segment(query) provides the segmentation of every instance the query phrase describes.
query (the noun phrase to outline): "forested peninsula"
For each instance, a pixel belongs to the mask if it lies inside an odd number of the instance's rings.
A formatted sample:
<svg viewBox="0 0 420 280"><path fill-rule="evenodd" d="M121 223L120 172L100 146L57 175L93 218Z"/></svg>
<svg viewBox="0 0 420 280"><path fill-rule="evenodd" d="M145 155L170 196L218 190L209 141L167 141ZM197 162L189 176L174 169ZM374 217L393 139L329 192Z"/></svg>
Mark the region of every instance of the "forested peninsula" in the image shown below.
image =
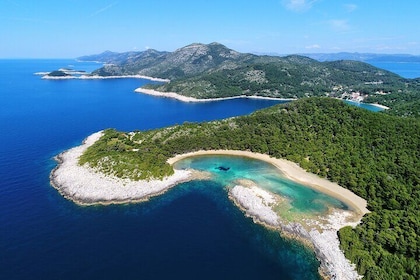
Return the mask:
<svg viewBox="0 0 420 280"><path fill-rule="evenodd" d="M368 279L420 279L420 273L420 128L420 121L415 118L404 118L391 116L381 113L375 113L352 106L331 98L307 98L257 111L251 115L204 123L189 123L150 131L120 132L112 129L106 130L101 138L86 150L79 160L79 164L89 166L98 170L102 173L132 180L163 178L174 173L174 169L166 161L175 155L202 150L214 150L221 149L249 151L266 154L276 158L284 158L295 162L308 171L337 183L367 200L370 213L365 215L360 225L355 228L345 227L339 231L340 244L347 258L356 264L358 272Z"/></svg>
<svg viewBox="0 0 420 280"><path fill-rule="evenodd" d="M420 117L420 79L405 79L396 74L360 61L350 60L325 61L321 62L301 55L276 56L260 55L238 52L218 43L204 44L194 43L171 52L164 52L151 49L140 52L115 53L107 51L101 54L85 56L78 58L84 61L101 61L106 65L90 74L91 77L129 77L142 76L158 78L168 81L161 84L147 85L146 89L151 89L165 93L173 92L186 97L198 99L214 99L239 96L253 96L295 99L307 97L324 96L381 104L391 108L385 113L394 115Z"/></svg>
<svg viewBox="0 0 420 280"><path fill-rule="evenodd" d="M100 61L106 64L88 76L93 77L111 77L140 76L159 78L163 83L145 86L146 90L165 96L180 96L188 100L208 100L241 96L298 99L291 102L255 112L251 115L204 123L190 123L149 131L121 132L111 129L104 131L104 135L84 152L79 159L79 165L88 166L103 173L132 181L167 178L173 176L174 170L167 160L175 155L204 150L235 150L255 152L292 161L308 171L335 182L367 200L370 213L364 216L361 223L356 228L346 227L339 231L340 245L348 259L355 263L358 271L366 279L420 279L420 79L406 79L395 74L363 62L351 60L326 61L322 62L301 55L277 56L256 55L237 52L217 43L206 44L192 44L170 52L162 52L150 49L142 52L114 53L110 52L78 58L82 60ZM390 108L381 113L374 113L346 104L336 99L346 99L384 105Z"/></svg>

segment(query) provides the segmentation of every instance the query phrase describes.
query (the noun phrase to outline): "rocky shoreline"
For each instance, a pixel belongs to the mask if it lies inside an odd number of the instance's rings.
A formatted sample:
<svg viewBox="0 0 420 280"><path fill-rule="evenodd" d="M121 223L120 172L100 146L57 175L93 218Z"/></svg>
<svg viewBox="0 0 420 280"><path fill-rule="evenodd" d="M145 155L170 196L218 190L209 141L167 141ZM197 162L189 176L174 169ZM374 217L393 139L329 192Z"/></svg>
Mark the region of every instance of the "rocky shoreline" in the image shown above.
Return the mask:
<svg viewBox="0 0 420 280"><path fill-rule="evenodd" d="M219 98L212 98L200 99L192 97L184 96L174 92L164 92L158 91L151 89L146 89L141 87L136 89L135 88L135 92L154 96L170 98L176 99L185 102L209 102L227 100L242 98L253 99L277 100L282 101L289 101L294 100L296 99L274 98L276 97L252 96L242 95L238 96Z"/></svg>
<svg viewBox="0 0 420 280"><path fill-rule="evenodd" d="M183 182L188 181L193 179L190 171L182 170L175 170L174 174L161 180L148 180L133 181L126 179L122 179L112 176L105 175L98 172L86 165L82 166L78 165L78 160L85 150L102 136L102 132L98 132L91 135L83 141L83 144L68 150L58 155L56 159L59 163L57 167L51 172L50 177L51 185L58 190L62 196L80 205L115 204L120 204L138 202L146 200L151 197L161 194L171 187Z"/></svg>
<svg viewBox="0 0 420 280"><path fill-rule="evenodd" d="M340 210L336 210L325 218L326 222L319 226L319 221L315 220L307 220L305 226L296 222L287 222L282 220L273 209L276 204L275 195L256 186L246 186L237 185L230 190L229 195L230 199L248 216L253 218L254 222L259 223L265 226L279 231L287 237L299 240L313 249L320 264L319 272L325 279L345 280L358 279L362 278L357 273L354 265L349 262L345 257L339 246L340 245L337 232L341 228L348 225L354 226L358 223L348 222L347 219L352 214L348 211ZM311 223L313 227L308 227Z"/></svg>

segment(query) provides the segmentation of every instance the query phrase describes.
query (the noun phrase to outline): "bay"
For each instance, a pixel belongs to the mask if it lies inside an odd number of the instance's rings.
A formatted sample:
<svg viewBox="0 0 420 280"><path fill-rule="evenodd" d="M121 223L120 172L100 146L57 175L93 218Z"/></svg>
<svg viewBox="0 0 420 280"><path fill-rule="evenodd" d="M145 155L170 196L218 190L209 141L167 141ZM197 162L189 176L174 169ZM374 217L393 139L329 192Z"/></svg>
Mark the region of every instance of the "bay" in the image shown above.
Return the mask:
<svg viewBox="0 0 420 280"><path fill-rule="evenodd" d="M247 180L251 181L257 186L287 198L290 202L292 207L289 211L305 214L316 214L321 215L326 214L330 208L336 208L346 210L348 209L346 205L340 201L334 198L290 180L283 176L279 169L271 164L255 159L238 156L214 155L207 155L203 156L198 156L187 158L175 163L175 169L192 169L205 172L211 175L211 180L225 187L231 188L238 184L238 180Z"/></svg>

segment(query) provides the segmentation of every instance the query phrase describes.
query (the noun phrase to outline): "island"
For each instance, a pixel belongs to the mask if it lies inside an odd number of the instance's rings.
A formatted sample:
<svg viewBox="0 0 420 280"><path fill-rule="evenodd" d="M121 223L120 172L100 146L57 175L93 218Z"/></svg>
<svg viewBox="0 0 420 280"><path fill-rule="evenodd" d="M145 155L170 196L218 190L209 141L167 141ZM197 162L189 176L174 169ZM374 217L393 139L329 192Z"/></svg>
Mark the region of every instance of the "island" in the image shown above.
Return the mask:
<svg viewBox="0 0 420 280"><path fill-rule="evenodd" d="M152 77L163 83L141 86L136 92L176 98L187 102L219 100L223 98L244 97L264 97L286 99L294 99L318 96L325 96L358 102L370 103L391 108L385 112L392 115L420 117L419 79L405 79L396 74L373 66L363 61L355 61L361 56L335 56L338 60L322 59L317 60L301 55L273 56L237 52L219 43L215 42L208 44L194 43L180 48L172 52L166 52L150 49L140 52L113 53L108 51L101 54L79 57L83 61L100 61L106 64L85 77L133 77L137 76ZM373 58L376 56L369 55L364 58Z"/></svg>
<svg viewBox="0 0 420 280"><path fill-rule="evenodd" d="M205 102L236 98L273 98L283 100L293 100L310 97L328 97L370 104L382 109L386 109L386 114L420 118L420 79L407 79L389 71L375 67L365 62L348 59L360 59L360 55L334 56L340 59L334 61L324 58L315 59L301 55L273 56L237 52L219 43L215 42L208 44L194 43L180 48L172 52L160 51L149 49L145 51L120 53L107 51L101 54L79 57L78 61L93 61L103 63L103 66L91 73L86 73L69 69L61 69L51 72L34 73L50 80L75 79L106 79L135 78L158 82L144 85L133 91L150 95L174 98L187 102ZM368 61L376 56L369 55L365 57Z"/></svg>
<svg viewBox="0 0 420 280"><path fill-rule="evenodd" d="M110 129L95 133L88 137L81 146L73 148L56 156L60 164L51 172L51 184L65 197L81 205L140 202L160 194L182 182L203 179L206 175L194 170L174 170L173 165L184 158L207 154L224 154L250 157L269 162L279 168L286 176L338 198L350 207L349 211L333 210L326 216L314 220L296 221L284 220L275 210L281 198L248 180L242 180L230 188L228 194L232 201L257 222L277 230L287 237L296 238L313 248L321 264L320 273L328 278L341 279L354 279L361 275L369 278L373 275L389 275L393 273L385 263L400 264L398 274L410 279L410 268L418 267L415 235L419 217L416 209L418 192L415 187L419 177L420 164L418 155L420 123L414 118L405 119L366 111L330 98L307 98L257 111L251 115L204 123L190 123L148 131L120 132Z"/></svg>
<svg viewBox="0 0 420 280"><path fill-rule="evenodd" d="M35 75L42 76L42 79L58 80L69 79L75 79L88 74L86 71L82 70L76 70L68 68L60 68L60 69L49 72L36 72Z"/></svg>

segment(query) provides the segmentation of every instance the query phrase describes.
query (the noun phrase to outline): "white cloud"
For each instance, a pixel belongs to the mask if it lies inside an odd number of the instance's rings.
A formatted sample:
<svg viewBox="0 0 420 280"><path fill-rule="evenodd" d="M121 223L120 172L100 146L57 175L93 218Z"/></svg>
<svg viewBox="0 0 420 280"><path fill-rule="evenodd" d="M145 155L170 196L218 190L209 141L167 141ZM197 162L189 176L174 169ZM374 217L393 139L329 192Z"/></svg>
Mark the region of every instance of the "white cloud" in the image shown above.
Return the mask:
<svg viewBox="0 0 420 280"><path fill-rule="evenodd" d="M344 6L347 12L351 13L351 12L355 11L358 7L357 5L353 4L345 4Z"/></svg>
<svg viewBox="0 0 420 280"><path fill-rule="evenodd" d="M314 44L312 45L306 46L305 49L320 49L321 48L320 45L316 44Z"/></svg>
<svg viewBox="0 0 420 280"><path fill-rule="evenodd" d="M318 1L319 0L283 0L283 5L288 9L292 11L298 12L302 12L308 10L312 7L314 3Z"/></svg>
<svg viewBox="0 0 420 280"><path fill-rule="evenodd" d="M347 20L335 19L331 20L329 20L328 23L333 30L340 32L348 31L351 29L350 25L349 25Z"/></svg>
<svg viewBox="0 0 420 280"><path fill-rule="evenodd" d="M111 8L117 4L118 4L118 2L114 2L114 3L108 5L97 10L90 15L90 17L93 17L98 15L102 13Z"/></svg>
<svg viewBox="0 0 420 280"><path fill-rule="evenodd" d="M389 52L387 53L398 52L405 51L408 49L404 46L397 46L383 45L379 45L373 48L378 52Z"/></svg>

